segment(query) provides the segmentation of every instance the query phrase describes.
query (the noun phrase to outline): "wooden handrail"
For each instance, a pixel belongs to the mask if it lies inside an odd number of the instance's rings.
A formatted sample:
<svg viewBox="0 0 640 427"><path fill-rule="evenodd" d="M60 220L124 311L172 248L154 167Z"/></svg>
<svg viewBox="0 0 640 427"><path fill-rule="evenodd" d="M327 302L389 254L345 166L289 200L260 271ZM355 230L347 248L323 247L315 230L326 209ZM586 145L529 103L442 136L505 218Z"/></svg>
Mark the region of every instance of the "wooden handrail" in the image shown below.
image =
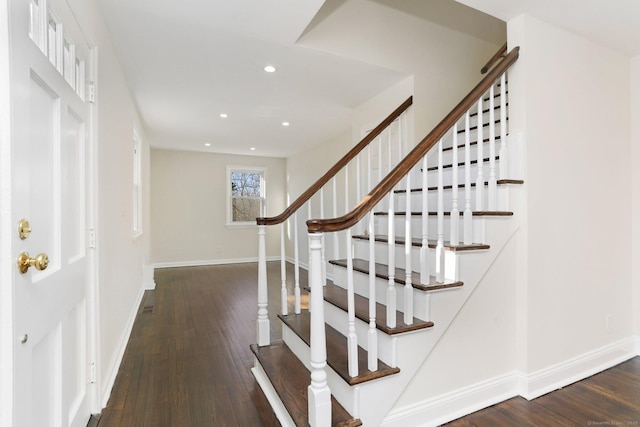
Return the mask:
<svg viewBox="0 0 640 427"><path fill-rule="evenodd" d="M349 212L341 217L328 219L311 219L306 222L309 233L322 232L334 232L344 230L353 226L359 221L381 201L383 197L393 189L427 153L477 101L491 86L519 57L519 47L515 47L496 67L492 69L472 91L397 165L397 166Z"/></svg>
<svg viewBox="0 0 640 427"><path fill-rule="evenodd" d="M481 74L485 74L498 60L506 54L507 50L507 43L505 43L488 62L483 66L481 70Z"/></svg>
<svg viewBox="0 0 640 427"><path fill-rule="evenodd" d="M273 217L261 217L256 219L258 225L274 225L279 224L285 221L294 213L318 191L345 166L354 158L372 141L376 138L395 120L412 105L412 96L407 99L345 155L326 173L311 186L280 214Z"/></svg>

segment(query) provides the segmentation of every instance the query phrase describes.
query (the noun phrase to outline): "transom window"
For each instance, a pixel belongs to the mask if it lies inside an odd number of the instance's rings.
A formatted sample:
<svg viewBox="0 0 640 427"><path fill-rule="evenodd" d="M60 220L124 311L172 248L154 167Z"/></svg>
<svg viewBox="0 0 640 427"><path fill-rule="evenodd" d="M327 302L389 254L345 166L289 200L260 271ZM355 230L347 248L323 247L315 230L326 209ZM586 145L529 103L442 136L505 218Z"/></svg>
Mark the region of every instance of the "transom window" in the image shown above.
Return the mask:
<svg viewBox="0 0 640 427"><path fill-rule="evenodd" d="M227 224L232 225L256 225L256 217L262 217L265 213L266 189L266 168L244 167L227 167L227 188L228 196L227 201Z"/></svg>

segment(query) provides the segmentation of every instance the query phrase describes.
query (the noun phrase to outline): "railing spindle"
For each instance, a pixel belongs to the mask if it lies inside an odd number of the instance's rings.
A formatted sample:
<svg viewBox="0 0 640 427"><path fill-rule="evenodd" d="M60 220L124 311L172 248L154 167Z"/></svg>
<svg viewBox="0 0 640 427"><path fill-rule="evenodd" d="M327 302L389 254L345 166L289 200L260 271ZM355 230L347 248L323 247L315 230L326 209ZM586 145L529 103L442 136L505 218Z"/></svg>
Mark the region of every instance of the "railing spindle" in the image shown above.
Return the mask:
<svg viewBox="0 0 640 427"><path fill-rule="evenodd" d="M368 342L368 369L371 371L377 371L378 367L376 319L376 285L375 262L375 246L374 223L374 214L373 211L369 213L369 222L368 226L369 234L369 315Z"/></svg>
<svg viewBox="0 0 640 427"><path fill-rule="evenodd" d="M332 180L333 198L333 214L334 218L337 217L338 208L337 205L337 181L335 175ZM335 260L339 259L339 238L338 233L333 233L333 242L334 252L333 256Z"/></svg>
<svg viewBox="0 0 640 427"><path fill-rule="evenodd" d="M426 285L430 283L430 268L428 254L429 254L428 237L428 224L429 214L428 191L428 168L427 157L426 154L423 158L422 167L422 190L421 194L422 200L422 207L421 228L422 236L420 254L420 280L421 284Z"/></svg>
<svg viewBox="0 0 640 427"><path fill-rule="evenodd" d="M494 101L495 96L494 85L491 85L489 92L489 169L488 192L488 210L496 210L496 199L497 185L495 167L495 99Z"/></svg>
<svg viewBox="0 0 640 427"><path fill-rule="evenodd" d="M443 140L441 139L438 143L438 172L437 217L437 235L436 258L436 281L440 283L444 282L444 269L445 265L444 248L444 210L443 167Z"/></svg>
<svg viewBox="0 0 640 427"><path fill-rule="evenodd" d="M347 304L348 326L347 342L348 350L348 369L350 377L356 377L358 374L358 351L357 336L355 330L355 301L354 288L353 265L353 257L351 247L351 240L352 236L351 231L349 227L346 231L347 270Z"/></svg>
<svg viewBox="0 0 640 427"><path fill-rule="evenodd" d="M260 225L258 228L258 306L257 329L257 340L258 346L266 346L270 344L270 330L268 314L268 296L267 277L266 254L266 226Z"/></svg>
<svg viewBox="0 0 640 427"><path fill-rule="evenodd" d="M500 161L500 178L504 179L508 178L508 162L506 142L507 128L507 109L506 104L507 100L506 91L506 72L501 75L500 92L500 140L500 149L499 153Z"/></svg>
<svg viewBox="0 0 640 427"><path fill-rule="evenodd" d="M294 231L294 291L295 305L294 310L295 314L301 314L301 303L300 280L299 250L298 243L298 222L297 220L298 212L293 213Z"/></svg>
<svg viewBox="0 0 640 427"><path fill-rule="evenodd" d="M452 173L451 171L452 179L452 202L450 214L450 244L455 246L459 244L459 219L458 196L458 125L456 121L453 128L453 138L452 161Z"/></svg>
<svg viewBox="0 0 640 427"><path fill-rule="evenodd" d="M324 312L322 308L323 300L322 261L321 257L323 233L308 233L309 237L310 260L309 265L309 277L311 289L310 296L310 304L313 308L310 317L310 349L311 383L308 388L308 408L309 424L313 427L327 427L331 425L331 393L327 383L326 363L326 342Z"/></svg>
<svg viewBox="0 0 640 427"><path fill-rule="evenodd" d="M327 277L327 273L326 268L327 270L326 253L326 237L323 233L322 242L321 258L322 260L322 272L323 284L326 284ZM324 211L325 213L324 206L324 187L319 190L320 204L320 219L325 217Z"/></svg>
<svg viewBox="0 0 640 427"><path fill-rule="evenodd" d="M388 274L388 283L386 300L387 327L394 328L396 327L396 300L395 277L395 221L394 200L393 196L390 192L388 195Z"/></svg>
<svg viewBox="0 0 640 427"><path fill-rule="evenodd" d="M411 173L406 175L406 185L407 191L405 199L406 203L405 208L406 212L405 221L405 243L404 247L405 265L404 307L404 323L410 326L413 322L413 297L412 274L412 228L411 224L412 220L412 215L410 191L411 185Z"/></svg>
<svg viewBox="0 0 640 427"><path fill-rule="evenodd" d="M286 222L281 223L280 244L280 250L281 254L280 258L281 274L281 314L285 317L288 313L288 296L286 278L285 248L285 228Z"/></svg>
<svg viewBox="0 0 640 427"><path fill-rule="evenodd" d="M483 169L484 171L483 152L484 145L483 132L483 100L481 96L478 102L477 123L478 123L477 140L477 161L476 166L477 170L476 189L475 187L476 195L476 211L484 211L484 192L485 186Z"/></svg>
<svg viewBox="0 0 640 427"><path fill-rule="evenodd" d="M464 229L463 240L463 244L471 244L473 235L472 224L471 195L471 158L470 135L470 113L468 110L465 116L465 198L464 218L463 231ZM480 129L482 125L478 123L477 128Z"/></svg>

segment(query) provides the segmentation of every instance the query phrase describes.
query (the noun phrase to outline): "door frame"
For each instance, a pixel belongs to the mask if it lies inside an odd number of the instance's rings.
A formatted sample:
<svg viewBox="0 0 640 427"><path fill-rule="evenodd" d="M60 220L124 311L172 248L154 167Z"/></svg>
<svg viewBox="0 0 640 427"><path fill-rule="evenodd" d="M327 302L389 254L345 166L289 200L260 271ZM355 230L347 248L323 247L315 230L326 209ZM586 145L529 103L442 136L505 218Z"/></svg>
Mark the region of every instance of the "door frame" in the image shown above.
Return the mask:
<svg viewBox="0 0 640 427"><path fill-rule="evenodd" d="M12 205L12 114L10 20L10 0L0 0L0 64L0 321L0 378L4 378L0 383L0 425L13 426L14 422L14 379L13 372L14 362L13 347L17 337L14 336L14 282L15 256L12 241L16 226L13 222ZM85 153L86 205L86 243L88 261L86 282L87 300L86 336L87 350L87 390L91 414L101 412L100 316L98 262L99 241L96 236L98 228L98 103L98 50L97 43L89 35L82 23L77 21L85 36L85 40L89 47L90 55L86 59L89 71L85 76L87 82L92 82L95 95L91 101L88 96L89 108L89 128ZM75 13L72 6L67 2L68 7Z"/></svg>

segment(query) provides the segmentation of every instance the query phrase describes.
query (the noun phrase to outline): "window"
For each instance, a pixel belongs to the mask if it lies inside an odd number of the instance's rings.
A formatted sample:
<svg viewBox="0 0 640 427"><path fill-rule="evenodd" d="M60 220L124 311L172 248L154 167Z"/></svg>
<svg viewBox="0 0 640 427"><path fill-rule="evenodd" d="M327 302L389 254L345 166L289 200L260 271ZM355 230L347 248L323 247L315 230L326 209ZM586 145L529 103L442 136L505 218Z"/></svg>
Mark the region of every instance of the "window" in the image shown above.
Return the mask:
<svg viewBox="0 0 640 427"><path fill-rule="evenodd" d="M142 201L141 178L141 142L135 130L133 132L133 237L136 237L142 234Z"/></svg>
<svg viewBox="0 0 640 427"><path fill-rule="evenodd" d="M244 167L227 167L227 225L256 225L256 218L265 215L266 186L266 168Z"/></svg>

